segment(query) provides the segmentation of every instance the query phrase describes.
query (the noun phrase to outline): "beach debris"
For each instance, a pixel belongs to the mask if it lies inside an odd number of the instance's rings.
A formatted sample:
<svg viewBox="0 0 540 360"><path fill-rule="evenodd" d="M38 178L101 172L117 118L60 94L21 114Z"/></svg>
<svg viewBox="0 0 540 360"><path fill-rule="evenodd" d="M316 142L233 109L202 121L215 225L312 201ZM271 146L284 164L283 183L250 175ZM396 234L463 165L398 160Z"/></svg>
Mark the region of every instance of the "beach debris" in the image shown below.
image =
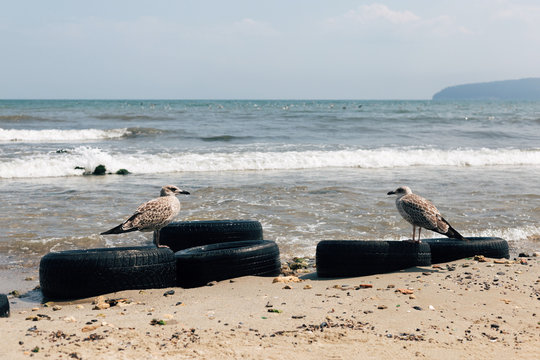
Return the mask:
<svg viewBox="0 0 540 360"><path fill-rule="evenodd" d="M105 166L100 164L101 165L96 166L96 167L92 173L92 175L105 175L106 171L106 167Z"/></svg>
<svg viewBox="0 0 540 360"><path fill-rule="evenodd" d="M150 323L150 325L154 326L157 325L161 325L159 326L166 325L166 322L164 320L152 319Z"/></svg>
<svg viewBox="0 0 540 360"><path fill-rule="evenodd" d="M9 295L11 295L15 298L17 298L21 297L21 293L17 290L14 290L10 292Z"/></svg>
<svg viewBox="0 0 540 360"><path fill-rule="evenodd" d="M63 308L59 305L54 305L52 308L53 311L58 311L62 309Z"/></svg>
<svg viewBox="0 0 540 360"><path fill-rule="evenodd" d="M175 293L175 291L173 290L169 290L167 291L162 295L166 297L169 296L176 294Z"/></svg>
<svg viewBox="0 0 540 360"><path fill-rule="evenodd" d="M94 333L92 334L91 334L86 338L83 339L83 341L92 341L101 340L105 338L103 337L105 336Z"/></svg>
<svg viewBox="0 0 540 360"><path fill-rule="evenodd" d="M502 301L506 304L510 304L511 302L511 300L507 299L501 299L501 301Z"/></svg>
<svg viewBox="0 0 540 360"><path fill-rule="evenodd" d="M373 285L371 284L359 284L358 289L364 289L373 288Z"/></svg>
<svg viewBox="0 0 540 360"><path fill-rule="evenodd" d="M434 306L433 305L429 305L428 308L431 310L435 310Z"/></svg>
<svg viewBox="0 0 540 360"><path fill-rule="evenodd" d="M528 263L526 259L522 258L520 260L519 258L519 263L522 265L527 265Z"/></svg>
<svg viewBox="0 0 540 360"><path fill-rule="evenodd" d="M34 353L38 353L40 349L37 345L36 347L34 347L31 351Z"/></svg>
<svg viewBox="0 0 540 360"><path fill-rule="evenodd" d="M433 267L431 268L438 269L442 269L442 267L440 265L436 264L431 266Z"/></svg>
<svg viewBox="0 0 540 360"><path fill-rule="evenodd" d="M100 327L101 327L101 324L95 323L91 325L88 325L84 326L81 330L83 332L89 332L95 330Z"/></svg>
<svg viewBox="0 0 540 360"><path fill-rule="evenodd" d="M306 317L306 315L294 315L293 314L292 319L302 319Z"/></svg>
<svg viewBox="0 0 540 360"><path fill-rule="evenodd" d="M378 304L377 309L382 309L380 310L384 309L387 309L387 306L385 305L379 305Z"/></svg>
<svg viewBox="0 0 540 360"><path fill-rule="evenodd" d="M532 256L535 257L540 257L540 252L533 252Z"/></svg>
<svg viewBox="0 0 540 360"><path fill-rule="evenodd" d="M273 279L272 283L283 283L298 282L302 282L303 280L295 276L281 276Z"/></svg>
<svg viewBox="0 0 540 360"><path fill-rule="evenodd" d="M269 308L267 311L267 312L274 313L281 313L284 311L277 309L273 308Z"/></svg>
<svg viewBox="0 0 540 360"><path fill-rule="evenodd" d="M212 281L210 282L209 282L205 285L208 286L209 286L209 287L217 285L218 282L216 281Z"/></svg>
<svg viewBox="0 0 540 360"><path fill-rule="evenodd" d="M107 303L103 301L104 302L97 302L93 308L93 310L102 310L110 308L110 304Z"/></svg>
<svg viewBox="0 0 540 360"><path fill-rule="evenodd" d="M294 289L291 287L293 286L288 285L286 285L282 288L288 290Z"/></svg>
<svg viewBox="0 0 540 360"><path fill-rule="evenodd" d="M80 304L79 304L75 306L77 307L75 308L80 309L84 309L84 306Z"/></svg>
<svg viewBox="0 0 540 360"><path fill-rule="evenodd" d="M514 264L514 261L509 260L505 259L495 259L493 262L496 264Z"/></svg>
<svg viewBox="0 0 540 360"><path fill-rule="evenodd" d="M25 319L26 320L36 321L43 320L51 320L51 317L45 314L37 314L34 316L30 316Z"/></svg>
<svg viewBox="0 0 540 360"><path fill-rule="evenodd" d="M70 322L76 322L76 319L72 316L68 316L63 319L64 321L69 323Z"/></svg>
<svg viewBox="0 0 540 360"><path fill-rule="evenodd" d="M414 293L414 290L399 288L394 291L397 292L398 292L404 295L409 295Z"/></svg>
<svg viewBox="0 0 540 360"><path fill-rule="evenodd" d="M308 284L307 284L302 288L305 290L307 290L312 289L312 285Z"/></svg>
<svg viewBox="0 0 540 360"><path fill-rule="evenodd" d="M413 306L413 309L420 311L422 311L422 308L419 306Z"/></svg>
<svg viewBox="0 0 540 360"><path fill-rule="evenodd" d="M416 296L414 294L410 294L412 295L409 295L409 299L416 299Z"/></svg>
<svg viewBox="0 0 540 360"><path fill-rule="evenodd" d="M474 258L475 261L480 262L488 262L488 259L483 255L475 255Z"/></svg>
<svg viewBox="0 0 540 360"><path fill-rule="evenodd" d="M274 305L270 302L266 302L268 303L264 306L268 308L274 307L272 306Z"/></svg>
<svg viewBox="0 0 540 360"><path fill-rule="evenodd" d="M288 264L290 269L293 270L303 269L307 269L309 266L307 259L303 258L294 257L292 262L289 262Z"/></svg>

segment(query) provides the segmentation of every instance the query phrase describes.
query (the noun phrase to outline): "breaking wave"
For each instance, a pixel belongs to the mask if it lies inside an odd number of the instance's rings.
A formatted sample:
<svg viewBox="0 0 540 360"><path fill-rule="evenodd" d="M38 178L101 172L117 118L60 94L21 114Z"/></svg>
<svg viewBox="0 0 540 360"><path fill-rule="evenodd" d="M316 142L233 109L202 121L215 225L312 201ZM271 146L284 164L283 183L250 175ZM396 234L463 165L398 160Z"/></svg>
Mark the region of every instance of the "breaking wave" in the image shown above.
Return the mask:
<svg viewBox="0 0 540 360"><path fill-rule="evenodd" d="M515 149L459 149L453 150L431 149L394 149L388 148L370 149L285 151L249 151L202 153L187 152L154 154L142 153L116 153L92 147L81 146L74 149L42 154L27 155L16 159L5 158L0 161L0 178L22 178L76 176L90 173L99 165L104 165L109 172L115 172L121 168L136 174L181 172L271 170L309 169L347 167L366 168L393 168L427 166L446 166L463 167L523 165L528 166L540 166L540 149L523 150Z"/></svg>
<svg viewBox="0 0 540 360"><path fill-rule="evenodd" d="M119 138L143 135L158 134L161 130L149 128L136 128L100 129L60 130L56 129L32 130L4 129L0 128L0 142L71 142L97 140L117 139Z"/></svg>

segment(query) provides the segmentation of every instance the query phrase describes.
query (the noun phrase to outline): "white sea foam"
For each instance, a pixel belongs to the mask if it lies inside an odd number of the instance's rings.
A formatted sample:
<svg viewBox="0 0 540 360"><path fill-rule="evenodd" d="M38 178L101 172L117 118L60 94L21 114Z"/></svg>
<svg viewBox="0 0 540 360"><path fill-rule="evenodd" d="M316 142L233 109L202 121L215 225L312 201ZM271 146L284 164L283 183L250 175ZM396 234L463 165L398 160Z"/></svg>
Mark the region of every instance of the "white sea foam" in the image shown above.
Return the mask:
<svg viewBox="0 0 540 360"><path fill-rule="evenodd" d="M119 138L131 134L130 130L126 128L102 130L102 129L61 130L57 129L33 130L4 129L0 128L0 142L69 142L76 141L99 140Z"/></svg>
<svg viewBox="0 0 540 360"><path fill-rule="evenodd" d="M325 151L319 150L274 152L254 151L224 153L164 153L160 154L130 153L116 154L92 147L79 147L65 153L57 153L34 155L0 161L0 178L52 177L81 175L92 172L98 164L105 165L108 171L115 172L119 169L126 169L135 174L179 172L269 170L309 169L345 167L372 168L414 167L419 166L444 166L465 167L517 165L536 166L540 165L540 150L494 149L445 150L437 149L395 149L385 148L370 150L343 150ZM78 167L86 169L74 169Z"/></svg>

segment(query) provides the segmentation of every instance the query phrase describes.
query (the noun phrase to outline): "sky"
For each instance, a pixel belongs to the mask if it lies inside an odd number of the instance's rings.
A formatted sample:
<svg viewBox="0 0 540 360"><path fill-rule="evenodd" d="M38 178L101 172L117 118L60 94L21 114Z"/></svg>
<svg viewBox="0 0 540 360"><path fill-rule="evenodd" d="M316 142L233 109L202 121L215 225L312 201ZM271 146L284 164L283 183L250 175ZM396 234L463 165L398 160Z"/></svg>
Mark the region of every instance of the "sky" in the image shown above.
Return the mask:
<svg viewBox="0 0 540 360"><path fill-rule="evenodd" d="M60 1L60 0L3 1L0 14L0 99L430 99L434 93L446 87L458 84L533 77L540 77L540 2L535 0L463 0L443 1L421 0L395 1L245 0L170 0Z"/></svg>

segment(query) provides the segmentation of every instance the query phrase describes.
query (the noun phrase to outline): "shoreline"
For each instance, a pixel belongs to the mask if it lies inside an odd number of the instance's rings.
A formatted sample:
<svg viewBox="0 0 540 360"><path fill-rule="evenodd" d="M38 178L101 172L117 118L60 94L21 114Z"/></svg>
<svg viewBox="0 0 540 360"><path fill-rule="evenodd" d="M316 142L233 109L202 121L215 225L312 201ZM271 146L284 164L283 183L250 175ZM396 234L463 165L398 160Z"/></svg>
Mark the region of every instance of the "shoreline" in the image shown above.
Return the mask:
<svg viewBox="0 0 540 360"><path fill-rule="evenodd" d="M170 357L206 359L220 358L281 359L294 353L298 359L327 358L339 359L392 357L400 359L421 358L452 359L470 357L475 359L517 356L521 359L535 359L540 351L540 286L539 257L529 257L523 264L519 261L483 262L467 259L426 267L417 267L391 273L351 278L319 279L312 268L298 270L293 278L301 282L273 282L274 278L243 277L193 289L172 288L124 291L103 295L101 303L107 300L112 306L94 310L93 298L36 305L24 298L11 298L12 312L10 318L0 319L0 333L4 340L7 358L16 359L55 357L85 359L163 358ZM27 280L24 285L31 289L36 283Z"/></svg>

